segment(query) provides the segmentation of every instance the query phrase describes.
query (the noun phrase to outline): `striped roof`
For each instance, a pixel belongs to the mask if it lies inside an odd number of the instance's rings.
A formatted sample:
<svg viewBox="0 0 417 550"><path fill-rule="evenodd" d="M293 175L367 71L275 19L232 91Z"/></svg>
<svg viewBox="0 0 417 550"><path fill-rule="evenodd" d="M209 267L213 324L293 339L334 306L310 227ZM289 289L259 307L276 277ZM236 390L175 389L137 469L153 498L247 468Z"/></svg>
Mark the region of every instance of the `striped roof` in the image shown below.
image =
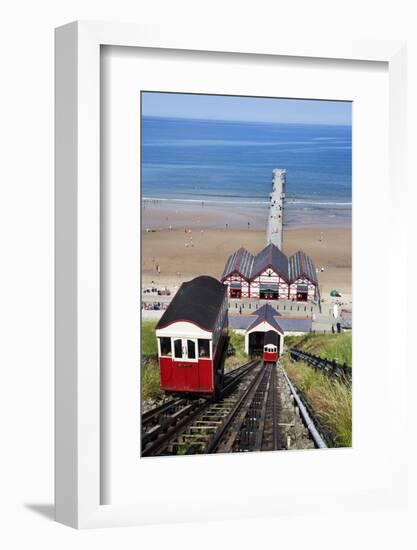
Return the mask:
<svg viewBox="0 0 417 550"><path fill-rule="evenodd" d="M318 284L315 267L310 257L301 251L298 252L289 258L274 244L269 244L260 252L255 256L242 247L231 255L228 258L221 280L235 273L240 275L247 280L253 279L270 267L276 272L289 282L294 281L300 277L304 276L314 283Z"/></svg>
<svg viewBox="0 0 417 550"><path fill-rule="evenodd" d="M289 271L290 279L293 281L303 276L307 278L311 281L317 284L317 277L315 267L310 257L303 252L299 251L289 258Z"/></svg>
<svg viewBox="0 0 417 550"><path fill-rule="evenodd" d="M222 279L235 272L241 275L245 278L249 279L251 275L254 259L253 255L244 248L242 247L234 253L229 257L224 270L222 277Z"/></svg>
<svg viewBox="0 0 417 550"><path fill-rule="evenodd" d="M289 280L288 265L288 258L278 247L271 243L268 245L255 257L253 267L252 278L256 276L270 266L278 273L282 275L285 279Z"/></svg>

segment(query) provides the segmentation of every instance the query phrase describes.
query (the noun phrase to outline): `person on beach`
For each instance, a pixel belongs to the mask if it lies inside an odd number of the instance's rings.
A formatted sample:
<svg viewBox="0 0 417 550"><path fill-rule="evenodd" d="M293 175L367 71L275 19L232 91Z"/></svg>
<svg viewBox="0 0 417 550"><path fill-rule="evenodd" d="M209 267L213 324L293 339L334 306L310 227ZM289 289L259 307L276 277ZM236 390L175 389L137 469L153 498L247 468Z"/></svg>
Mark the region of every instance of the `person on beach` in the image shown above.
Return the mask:
<svg viewBox="0 0 417 550"><path fill-rule="evenodd" d="M160 273L160 268L159 264L156 264L156 271L159 276Z"/></svg>
<svg viewBox="0 0 417 550"><path fill-rule="evenodd" d="M228 223L225 224L226 230L228 229Z"/></svg>
<svg viewBox="0 0 417 550"><path fill-rule="evenodd" d="M250 222L249 220L247 224L248 226L248 230L250 230Z"/></svg>

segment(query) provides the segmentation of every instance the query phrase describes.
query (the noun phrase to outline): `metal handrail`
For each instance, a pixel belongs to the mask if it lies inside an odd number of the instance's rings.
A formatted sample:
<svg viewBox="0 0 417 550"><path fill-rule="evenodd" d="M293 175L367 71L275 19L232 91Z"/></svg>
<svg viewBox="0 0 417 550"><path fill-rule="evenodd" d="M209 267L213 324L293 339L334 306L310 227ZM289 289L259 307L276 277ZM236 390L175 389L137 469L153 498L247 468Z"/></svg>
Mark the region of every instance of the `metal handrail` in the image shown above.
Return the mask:
<svg viewBox="0 0 417 550"><path fill-rule="evenodd" d="M289 351L291 358L296 361L301 360L306 362L312 366L330 375L351 381L352 376L352 367L345 363L342 365L333 360L324 359L305 351L301 351L295 348L291 348Z"/></svg>

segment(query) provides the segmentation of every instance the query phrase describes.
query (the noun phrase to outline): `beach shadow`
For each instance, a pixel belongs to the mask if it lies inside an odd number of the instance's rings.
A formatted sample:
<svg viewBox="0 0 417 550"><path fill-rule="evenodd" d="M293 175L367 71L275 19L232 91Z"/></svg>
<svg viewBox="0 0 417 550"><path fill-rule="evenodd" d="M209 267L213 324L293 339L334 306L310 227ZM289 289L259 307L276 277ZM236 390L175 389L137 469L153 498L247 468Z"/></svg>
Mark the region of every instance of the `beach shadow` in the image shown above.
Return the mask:
<svg viewBox="0 0 417 550"><path fill-rule="evenodd" d="M52 521L55 521L55 508L53 504L27 504L27 503L23 505L28 509Z"/></svg>

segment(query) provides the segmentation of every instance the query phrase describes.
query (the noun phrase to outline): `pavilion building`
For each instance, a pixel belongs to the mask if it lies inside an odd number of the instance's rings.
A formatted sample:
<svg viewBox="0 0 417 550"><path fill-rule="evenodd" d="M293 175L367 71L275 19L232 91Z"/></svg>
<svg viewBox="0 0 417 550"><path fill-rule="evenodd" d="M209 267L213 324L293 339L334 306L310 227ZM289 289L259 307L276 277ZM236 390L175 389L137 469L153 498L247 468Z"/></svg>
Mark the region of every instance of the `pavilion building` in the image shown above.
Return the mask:
<svg viewBox="0 0 417 550"><path fill-rule="evenodd" d="M300 250L289 258L276 246L271 243L255 256L244 248L239 249L228 258L221 280L228 288L228 297L234 299L251 298L271 300L292 300L302 302L312 302L317 303L319 299L319 290L316 269L310 257Z"/></svg>

